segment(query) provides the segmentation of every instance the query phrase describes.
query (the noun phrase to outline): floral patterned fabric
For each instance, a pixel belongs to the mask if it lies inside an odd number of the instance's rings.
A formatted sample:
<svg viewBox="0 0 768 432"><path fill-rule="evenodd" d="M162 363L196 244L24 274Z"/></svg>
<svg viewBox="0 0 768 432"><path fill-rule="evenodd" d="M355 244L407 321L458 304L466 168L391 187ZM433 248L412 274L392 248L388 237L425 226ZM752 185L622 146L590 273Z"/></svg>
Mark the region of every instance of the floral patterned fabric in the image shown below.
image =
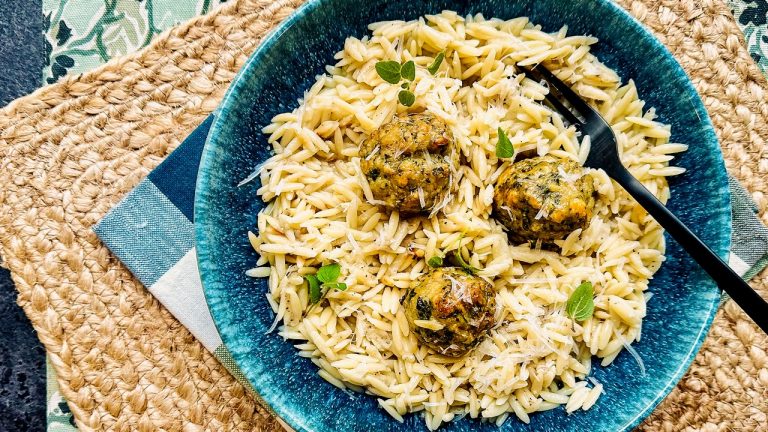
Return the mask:
<svg viewBox="0 0 768 432"><path fill-rule="evenodd" d="M58 383L56 381L56 376L49 361L46 361L47 384L46 397L47 402L46 404L47 432L70 432L77 431L73 416L67 403L59 391Z"/></svg>
<svg viewBox="0 0 768 432"><path fill-rule="evenodd" d="M154 36L169 28L198 15L206 13L227 0L43 0L43 24L47 57L43 77L46 83L53 83L65 75L87 71L105 62L111 58L135 52L150 42Z"/></svg>
<svg viewBox="0 0 768 432"><path fill-rule="evenodd" d="M159 33L179 23L205 13L228 0L43 0L44 32L47 57L42 76L44 83L50 84L69 74L78 74L94 68L114 57L132 53L145 46ZM764 73L768 73L768 0L726 0L744 33L751 55ZM77 430L66 402L59 392L55 374L49 364L47 402L48 432L71 432Z"/></svg>
<svg viewBox="0 0 768 432"><path fill-rule="evenodd" d="M753 0L749 1L741 0L728 0L729 5L736 18L739 25L744 33L749 50L752 57L764 73L768 73L768 0Z"/></svg>

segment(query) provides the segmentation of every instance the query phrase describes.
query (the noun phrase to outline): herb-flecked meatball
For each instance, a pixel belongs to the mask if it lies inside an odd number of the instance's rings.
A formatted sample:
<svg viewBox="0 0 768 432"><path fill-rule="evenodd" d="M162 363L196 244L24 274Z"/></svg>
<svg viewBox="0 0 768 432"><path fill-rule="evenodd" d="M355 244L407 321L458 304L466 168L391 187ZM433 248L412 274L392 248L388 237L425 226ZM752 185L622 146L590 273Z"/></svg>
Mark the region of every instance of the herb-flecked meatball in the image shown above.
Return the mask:
<svg viewBox="0 0 768 432"><path fill-rule="evenodd" d="M511 240L521 242L540 240L547 242L563 238L578 228L586 228L591 218L595 203L594 190L591 178L585 174L584 169L572 160L547 155L518 161L501 174L495 188L493 207L495 217L508 229Z"/></svg>
<svg viewBox="0 0 768 432"><path fill-rule="evenodd" d="M480 343L488 330L494 326L496 306L495 291L492 285L484 279L470 274L459 268L446 267L435 269L422 276L415 287L407 291L401 300L411 329L421 342L443 355L454 357L462 356Z"/></svg>
<svg viewBox="0 0 768 432"><path fill-rule="evenodd" d="M455 147L453 136L445 122L428 112L414 114L401 114L374 131L361 147L361 167L367 179L375 199L383 202L386 207L398 210L402 213L416 213L432 210L442 202L451 186L451 174L458 162L458 153Z"/></svg>

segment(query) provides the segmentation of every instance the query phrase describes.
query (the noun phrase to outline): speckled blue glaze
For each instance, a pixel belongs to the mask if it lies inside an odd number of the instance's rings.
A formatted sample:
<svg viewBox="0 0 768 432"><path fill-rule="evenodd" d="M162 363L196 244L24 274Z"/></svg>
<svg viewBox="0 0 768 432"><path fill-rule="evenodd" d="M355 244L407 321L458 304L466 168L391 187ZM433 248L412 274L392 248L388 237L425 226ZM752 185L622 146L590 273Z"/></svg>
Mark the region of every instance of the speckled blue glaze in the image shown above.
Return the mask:
<svg viewBox="0 0 768 432"><path fill-rule="evenodd" d="M271 153L265 137L260 131L275 114L296 108L298 98L308 89L349 35L364 36L367 24L378 20L409 19L446 9L505 18L526 15L550 32L568 24L570 34L592 34L601 39L593 51L625 80L634 79L642 99L659 111L661 121L672 124L672 141L690 144L690 148L676 163L689 171L670 180L673 198L668 206L721 256L726 257L730 241L730 204L726 174L718 143L708 117L687 76L663 46L620 8L607 0L478 0L474 1L350 0L310 0L266 39L234 81L218 112L202 158L195 207L197 243L200 270L208 303L225 344L252 385L273 410L297 431L426 431L420 415L407 415L404 425L396 422L378 408L375 398L363 395L349 396L318 377L313 363L297 356L295 348L275 334L264 334L274 317L264 295L267 290L266 281L247 278L244 273L258 258L247 242L246 231L255 229L257 213L265 206L256 195L258 181L239 188L235 186ZM608 368L595 367L593 376L605 385L606 393L590 411L566 415L562 408L533 415L528 426L510 416L501 431L616 431L634 428L669 393L689 366L709 328L721 295L717 287L674 241L668 240L667 260L650 285L650 291L657 294L649 303L641 342L634 345L644 361L648 373L642 377L636 363L626 351ZM445 425L444 431L497 430L495 426L468 419Z"/></svg>

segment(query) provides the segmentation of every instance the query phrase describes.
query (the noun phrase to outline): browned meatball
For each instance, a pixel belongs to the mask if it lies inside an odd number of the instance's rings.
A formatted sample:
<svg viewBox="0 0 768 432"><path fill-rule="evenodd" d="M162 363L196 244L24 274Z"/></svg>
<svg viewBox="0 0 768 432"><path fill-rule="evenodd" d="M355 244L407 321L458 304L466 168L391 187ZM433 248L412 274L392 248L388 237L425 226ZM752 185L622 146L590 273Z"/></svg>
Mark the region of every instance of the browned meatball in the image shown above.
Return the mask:
<svg viewBox="0 0 768 432"><path fill-rule="evenodd" d="M547 155L518 161L501 174L495 188L493 207L495 217L509 230L510 238L520 243L533 240L541 240L547 242L563 238L576 229L586 227L590 220L595 206L594 188L590 178L576 162Z"/></svg>
<svg viewBox="0 0 768 432"><path fill-rule="evenodd" d="M454 357L462 356L480 343L487 332L495 323L495 312L496 308L495 291L490 283L479 277L471 275L460 268L436 268L423 276L415 287L407 291L401 300L411 329L421 342L443 355Z"/></svg>
<svg viewBox="0 0 768 432"><path fill-rule="evenodd" d="M450 187L452 173L458 162L458 153L455 147L453 136L445 122L428 112L416 114L401 114L374 131L361 147L361 167L367 179L375 199L383 202L385 206L398 210L402 213L417 213L431 210L441 203Z"/></svg>

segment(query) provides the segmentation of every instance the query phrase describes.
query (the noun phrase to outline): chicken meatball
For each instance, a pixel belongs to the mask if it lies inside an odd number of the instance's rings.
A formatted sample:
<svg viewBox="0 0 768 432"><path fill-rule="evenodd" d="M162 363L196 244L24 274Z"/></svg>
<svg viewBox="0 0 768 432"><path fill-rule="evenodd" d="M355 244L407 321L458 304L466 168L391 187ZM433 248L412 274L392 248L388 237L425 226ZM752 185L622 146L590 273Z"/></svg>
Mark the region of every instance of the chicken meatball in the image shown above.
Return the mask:
<svg viewBox="0 0 768 432"><path fill-rule="evenodd" d="M445 267L435 269L422 276L415 287L407 291L401 300L410 327L420 341L443 355L454 357L462 356L480 343L487 332L495 323L496 302L494 288L490 283L479 277L471 275L460 268Z"/></svg>
<svg viewBox="0 0 768 432"><path fill-rule="evenodd" d="M367 179L375 199L383 202L384 206L410 214L433 210L443 201L451 185L451 176L458 162L458 155L452 134L445 122L428 112L415 114L401 114L375 131L361 146L361 168Z"/></svg>
<svg viewBox="0 0 768 432"><path fill-rule="evenodd" d="M554 240L561 239L578 228L585 228L590 221L595 204L594 189L591 179L576 162L548 155L518 161L501 174L495 188L493 207L495 218L508 229L511 240L521 243L528 241L540 240L550 243Z"/></svg>

